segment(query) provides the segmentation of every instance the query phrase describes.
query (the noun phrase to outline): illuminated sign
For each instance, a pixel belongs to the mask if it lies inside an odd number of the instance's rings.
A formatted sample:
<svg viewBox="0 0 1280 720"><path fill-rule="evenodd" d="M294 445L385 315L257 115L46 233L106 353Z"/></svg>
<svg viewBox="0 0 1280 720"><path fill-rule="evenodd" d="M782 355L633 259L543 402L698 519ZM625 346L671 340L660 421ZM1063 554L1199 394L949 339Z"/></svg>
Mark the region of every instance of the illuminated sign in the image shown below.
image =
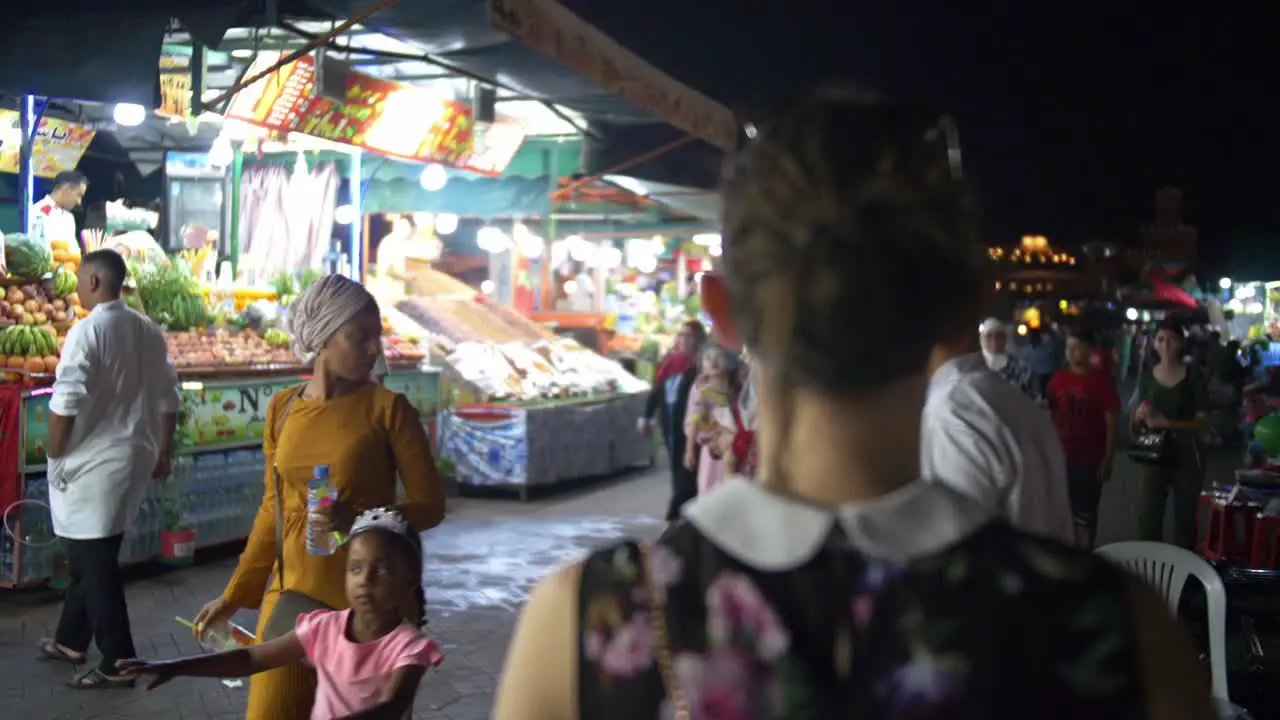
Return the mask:
<svg viewBox="0 0 1280 720"><path fill-rule="evenodd" d="M308 55L287 64L236 94L229 103L226 115L258 126L282 132L296 132L402 159L462 167L473 154L473 115L468 105L436 96L424 90L354 72L347 72L345 98L342 102L315 95L316 70L314 57ZM251 76L269 68L282 56L278 53L260 53L247 72Z"/></svg>
<svg viewBox="0 0 1280 720"><path fill-rule="evenodd" d="M500 176L507 169L522 145L527 135L522 125L511 119L500 119L492 123L476 123L473 142L473 151L463 164L463 168L475 173L492 177Z"/></svg>
<svg viewBox="0 0 1280 720"><path fill-rule="evenodd" d="M162 56L160 60L160 76L161 104L155 111L160 116L174 118L185 119L191 115L192 79L189 68L189 57Z"/></svg>
<svg viewBox="0 0 1280 720"><path fill-rule="evenodd" d="M36 132L32 150L32 170L37 177L52 178L60 172L75 168L96 135L96 131L83 125L50 117L43 117ZM20 113L10 110L0 110L0 172L18 173L22 133Z"/></svg>

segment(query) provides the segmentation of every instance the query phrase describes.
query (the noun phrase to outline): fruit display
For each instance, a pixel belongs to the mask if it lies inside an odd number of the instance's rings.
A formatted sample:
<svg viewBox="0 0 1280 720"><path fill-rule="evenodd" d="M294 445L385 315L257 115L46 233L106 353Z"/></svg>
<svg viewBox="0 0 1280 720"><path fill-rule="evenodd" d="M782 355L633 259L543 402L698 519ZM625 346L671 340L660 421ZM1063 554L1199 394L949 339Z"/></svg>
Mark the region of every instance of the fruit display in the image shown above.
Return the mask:
<svg viewBox="0 0 1280 720"><path fill-rule="evenodd" d="M74 291L60 297L56 294L53 279L16 287L9 287L0 303L0 327L10 324L32 325L57 324L69 324L88 314L81 306L78 295Z"/></svg>
<svg viewBox="0 0 1280 720"><path fill-rule="evenodd" d="M64 298L73 293L77 292L78 284L77 274L75 269L69 269L65 267L60 267L54 272L53 279L53 294L58 298Z"/></svg>
<svg viewBox="0 0 1280 720"><path fill-rule="evenodd" d="M192 272L190 265L180 257L171 259L163 257L156 260L134 260L129 263L130 278L136 287L138 297L148 316L168 330L177 331L188 331L207 324L210 318L204 295L204 290Z"/></svg>
<svg viewBox="0 0 1280 720"><path fill-rule="evenodd" d="M237 332L166 332L166 345L171 359L177 369L265 366L297 365L297 357L287 348L273 347L264 337L250 329Z"/></svg>
<svg viewBox="0 0 1280 720"><path fill-rule="evenodd" d="M53 257L49 248L42 243L35 241L21 233L11 233L4 236L6 266L10 277L37 279L42 278L53 269Z"/></svg>
<svg viewBox="0 0 1280 720"><path fill-rule="evenodd" d="M34 374L52 373L56 371L61 344L53 327L48 325L42 326L18 325L0 329L0 351L4 356L6 368L11 371L19 370Z"/></svg>
<svg viewBox="0 0 1280 720"><path fill-rule="evenodd" d="M414 363L422 361L426 357L426 353L419 348L417 344L405 338L395 335L384 335L382 339L384 355L387 361L392 364L401 363Z"/></svg>
<svg viewBox="0 0 1280 720"><path fill-rule="evenodd" d="M288 333L281 329L277 328L269 328L264 333L263 338L270 347L277 348L289 348L292 342Z"/></svg>
<svg viewBox="0 0 1280 720"><path fill-rule="evenodd" d="M81 260L80 250L77 244L66 240L54 240L50 242L52 266L53 271L68 271L74 280Z"/></svg>

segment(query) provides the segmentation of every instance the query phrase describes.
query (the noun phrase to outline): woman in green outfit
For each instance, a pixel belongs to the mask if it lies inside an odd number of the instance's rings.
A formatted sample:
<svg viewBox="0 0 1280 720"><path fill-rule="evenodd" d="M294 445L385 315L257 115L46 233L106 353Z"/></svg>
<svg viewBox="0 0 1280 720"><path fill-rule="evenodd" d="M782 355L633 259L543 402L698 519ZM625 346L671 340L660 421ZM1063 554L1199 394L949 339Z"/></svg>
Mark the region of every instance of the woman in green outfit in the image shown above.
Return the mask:
<svg viewBox="0 0 1280 720"><path fill-rule="evenodd" d="M1171 444L1162 463L1144 466L1142 477L1140 519L1141 540L1162 541L1167 496L1173 495L1174 543L1192 550L1196 540L1196 508L1204 477L1203 451L1198 436L1208 425L1208 399L1204 374L1192 371L1185 359L1186 341L1181 325L1167 322L1160 326L1153 341L1159 361L1140 377L1139 403L1134 413L1133 423L1135 430L1140 427L1169 431Z"/></svg>

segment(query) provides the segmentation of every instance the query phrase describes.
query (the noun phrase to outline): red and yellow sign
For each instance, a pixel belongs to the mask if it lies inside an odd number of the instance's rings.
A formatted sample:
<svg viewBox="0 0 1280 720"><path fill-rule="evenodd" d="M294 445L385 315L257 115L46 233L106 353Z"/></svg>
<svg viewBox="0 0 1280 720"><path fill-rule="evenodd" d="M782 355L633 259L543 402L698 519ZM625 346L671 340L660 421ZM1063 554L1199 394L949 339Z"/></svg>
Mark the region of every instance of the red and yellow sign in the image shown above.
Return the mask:
<svg viewBox="0 0 1280 720"><path fill-rule="evenodd" d="M736 146L737 128L732 112L722 105L664 74L565 8L555 0L487 0L487 12L490 25L521 41L530 47L576 71L605 90L626 100L635 106L692 135L723 149L732 150Z"/></svg>
<svg viewBox="0 0 1280 720"><path fill-rule="evenodd" d="M37 177L52 178L60 172L75 168L96 135L96 131L80 124L51 117L42 117L36 133L32 149L32 170ZM19 113L11 110L0 110L0 173L18 173L22 133Z"/></svg>
<svg viewBox="0 0 1280 720"><path fill-rule="evenodd" d="M346 100L341 102L313 95L316 76L315 61L312 56L303 56L237 93L228 105L226 116L279 132L296 132L398 158L462 167L472 155L474 121L470 107L456 101L440 98L420 89L354 72L347 73ZM246 74L253 75L273 66L281 58L279 53L260 53Z"/></svg>

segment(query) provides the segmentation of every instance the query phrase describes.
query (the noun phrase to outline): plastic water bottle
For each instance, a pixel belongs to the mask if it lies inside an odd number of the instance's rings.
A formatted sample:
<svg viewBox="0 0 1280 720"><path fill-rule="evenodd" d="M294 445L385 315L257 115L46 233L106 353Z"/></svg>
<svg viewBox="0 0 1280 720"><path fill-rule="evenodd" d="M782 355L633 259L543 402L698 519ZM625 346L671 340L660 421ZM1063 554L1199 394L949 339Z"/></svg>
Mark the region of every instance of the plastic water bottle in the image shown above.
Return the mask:
<svg viewBox="0 0 1280 720"><path fill-rule="evenodd" d="M306 547L309 554L326 556L331 555L336 551L337 545L330 519L329 510L336 499L336 493L330 482L328 465L315 466L313 479L308 482L307 505L307 524Z"/></svg>

